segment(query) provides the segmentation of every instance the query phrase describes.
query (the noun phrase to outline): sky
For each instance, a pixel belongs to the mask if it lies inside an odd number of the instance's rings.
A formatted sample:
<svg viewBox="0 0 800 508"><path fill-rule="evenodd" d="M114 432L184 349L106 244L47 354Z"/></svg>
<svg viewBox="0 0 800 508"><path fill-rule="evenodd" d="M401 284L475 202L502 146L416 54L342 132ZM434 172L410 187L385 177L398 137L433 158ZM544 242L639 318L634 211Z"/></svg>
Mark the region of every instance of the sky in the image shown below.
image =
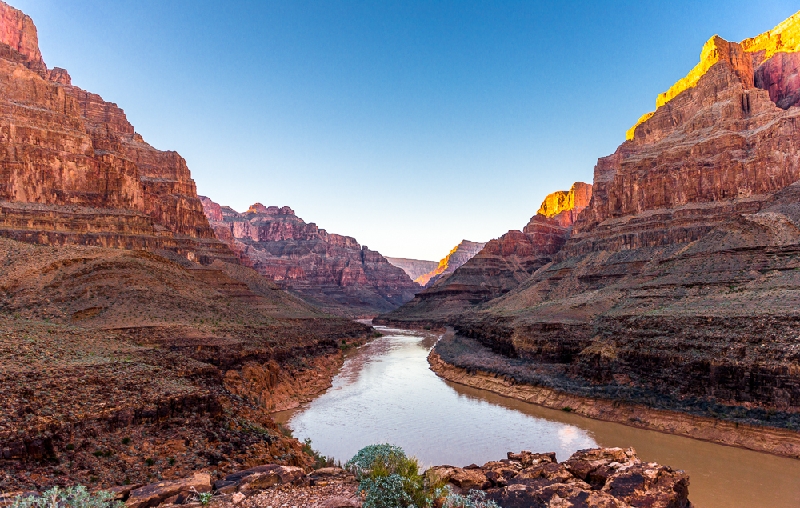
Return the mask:
<svg viewBox="0 0 800 508"><path fill-rule="evenodd" d="M387 256L439 260L460 240L485 241L525 225L548 193L567 189L577 180L591 183L596 159L613 153L640 115L654 109L655 98L696 65L703 43L714 34L736 41L765 32L798 10L796 2L779 0L563 1L381 1L6 0L35 19L45 63L68 69L74 84L121 106L138 132L157 149L178 151L187 161L200 194L242 212L254 203L292 207L301 218L333 233L350 236Z"/></svg>

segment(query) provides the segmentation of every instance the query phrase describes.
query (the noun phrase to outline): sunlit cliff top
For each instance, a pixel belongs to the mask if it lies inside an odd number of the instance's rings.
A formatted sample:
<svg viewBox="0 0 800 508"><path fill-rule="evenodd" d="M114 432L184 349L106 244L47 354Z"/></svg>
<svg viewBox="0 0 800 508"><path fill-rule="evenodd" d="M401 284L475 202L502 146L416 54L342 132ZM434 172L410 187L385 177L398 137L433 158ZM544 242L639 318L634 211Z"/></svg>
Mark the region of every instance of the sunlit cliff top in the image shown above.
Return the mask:
<svg viewBox="0 0 800 508"><path fill-rule="evenodd" d="M753 38L746 39L740 43L731 43L716 35L710 38L704 45L701 51L699 63L683 78L678 81L664 93L658 95L656 101L656 109L662 107L682 92L695 86L708 70L721 60L730 60L736 57L736 53L746 52L755 54L764 51L763 56L759 55L759 63L770 58L775 54L781 52L791 53L800 50L800 11L799 11L772 29ZM626 131L626 140L632 140L637 127L654 115L653 111L642 116L633 127Z"/></svg>
<svg viewBox="0 0 800 508"><path fill-rule="evenodd" d="M569 191L557 191L546 196L541 205L537 213L548 218L552 218L560 213L574 209L576 206L581 208L586 207L591 196L591 185L581 182L576 182Z"/></svg>

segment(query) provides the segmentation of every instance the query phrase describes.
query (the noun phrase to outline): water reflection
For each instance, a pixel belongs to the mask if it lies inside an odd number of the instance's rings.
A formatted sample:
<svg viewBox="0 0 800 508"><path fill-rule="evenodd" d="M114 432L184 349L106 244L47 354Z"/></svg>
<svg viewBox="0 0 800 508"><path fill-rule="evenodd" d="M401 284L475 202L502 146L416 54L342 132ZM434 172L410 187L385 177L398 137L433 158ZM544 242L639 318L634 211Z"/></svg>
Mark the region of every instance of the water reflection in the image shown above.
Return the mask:
<svg viewBox="0 0 800 508"><path fill-rule="evenodd" d="M800 461L773 456L584 418L573 414L548 409L441 380L429 370L426 358L435 338L428 334L395 330L383 330L387 335L351 353L327 392L300 410L278 414L276 420L288 423L297 438L311 438L315 449L324 454L345 461L366 444L389 442L401 446L424 465L443 464L461 465L479 464L505 457L505 452L526 449L538 452L555 451L559 460L564 460L576 450L596 446L633 446L643 460L656 461L688 472L691 476L690 498L697 507L800 507Z"/></svg>

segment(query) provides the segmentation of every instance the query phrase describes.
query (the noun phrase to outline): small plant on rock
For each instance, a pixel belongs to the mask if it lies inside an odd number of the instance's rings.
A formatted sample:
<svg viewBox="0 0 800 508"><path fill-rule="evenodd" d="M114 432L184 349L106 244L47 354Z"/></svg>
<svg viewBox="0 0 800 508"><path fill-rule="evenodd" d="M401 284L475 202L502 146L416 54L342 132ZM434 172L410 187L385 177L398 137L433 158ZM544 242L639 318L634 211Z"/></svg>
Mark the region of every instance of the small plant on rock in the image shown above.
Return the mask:
<svg viewBox="0 0 800 508"><path fill-rule="evenodd" d="M114 501L114 495L106 491L91 493L83 486L63 488L54 487L39 495L19 496L11 503L10 508L121 508L125 505L118 501Z"/></svg>
<svg viewBox="0 0 800 508"><path fill-rule="evenodd" d="M501 508L498 504L491 500L485 500L486 493L480 490L471 490L467 496L450 492L447 496L442 507L443 508Z"/></svg>

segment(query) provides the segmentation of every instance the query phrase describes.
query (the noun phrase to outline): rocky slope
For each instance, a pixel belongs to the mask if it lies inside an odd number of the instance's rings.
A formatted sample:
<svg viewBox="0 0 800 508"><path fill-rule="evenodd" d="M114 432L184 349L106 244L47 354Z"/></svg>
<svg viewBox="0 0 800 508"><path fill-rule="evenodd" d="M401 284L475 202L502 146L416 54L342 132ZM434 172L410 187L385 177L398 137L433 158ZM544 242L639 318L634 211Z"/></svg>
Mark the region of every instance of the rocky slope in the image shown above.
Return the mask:
<svg viewBox="0 0 800 508"><path fill-rule="evenodd" d="M578 181L569 191L561 191L547 195L539 210L522 231L512 230L499 238L491 240L474 256L447 276L439 279L420 293L410 302L390 313L380 316L376 322L409 326L439 326L451 323L461 313L479 304L500 296L515 288L530 277L533 272L551 261L553 257L563 246L579 213L588 205L591 198L592 186Z"/></svg>
<svg viewBox="0 0 800 508"><path fill-rule="evenodd" d="M72 483L94 487L178 476L199 468L228 470L250 462L311 463L298 442L283 435L269 417L269 411L295 405L327 386L330 373L339 366L342 343L363 341L370 332L368 327L328 315L284 291L247 266L215 235L206 218L185 161L176 153L155 150L142 140L117 106L74 86L65 69L47 69L38 48L36 30L30 17L0 1L0 491Z"/></svg>
<svg viewBox="0 0 800 508"><path fill-rule="evenodd" d="M284 437L268 415L271 411L295 406L324 389L341 362L341 343L360 343L368 336L369 328L343 319L334 319L274 286L251 269L218 261L207 267L177 257L175 262L147 252L80 246L51 247L0 239L0 491L78 483L94 487L150 481L158 476L176 478L198 469L230 471L242 464L275 460L300 466L311 462L297 441Z"/></svg>
<svg viewBox="0 0 800 508"><path fill-rule="evenodd" d="M417 260L415 259L386 257L387 261L393 265L403 269L412 280L414 280L434 270L438 267L438 263L434 261Z"/></svg>
<svg viewBox="0 0 800 508"><path fill-rule="evenodd" d="M800 129L796 72L800 56L800 12L771 31L738 44L715 36L704 46L699 65L658 100L656 112L644 116L614 154L599 160L595 170L592 201L574 223L572 235L557 255L518 288L459 319L456 329L501 353L532 365L538 373L534 384L565 378L606 391L607 398L632 396L643 403L727 419L794 428L800 411L800 343L796 337L800 315L800 206Z"/></svg>
<svg viewBox="0 0 800 508"><path fill-rule="evenodd" d="M266 207L257 202L244 213L239 213L228 207L223 207L203 196L202 201L206 215L220 239L227 242L245 262L282 287L298 294L308 301L328 311L345 316L368 317L391 310L410 300L420 288L402 269L391 264L379 253L359 244L354 238L329 233L312 223L306 223L288 207Z"/></svg>
<svg viewBox="0 0 800 508"><path fill-rule="evenodd" d="M415 282L424 287L430 287L442 278L448 276L474 256L485 246L485 243L463 240L449 252L447 256L440 260L437 266L432 270L415 279Z"/></svg>

